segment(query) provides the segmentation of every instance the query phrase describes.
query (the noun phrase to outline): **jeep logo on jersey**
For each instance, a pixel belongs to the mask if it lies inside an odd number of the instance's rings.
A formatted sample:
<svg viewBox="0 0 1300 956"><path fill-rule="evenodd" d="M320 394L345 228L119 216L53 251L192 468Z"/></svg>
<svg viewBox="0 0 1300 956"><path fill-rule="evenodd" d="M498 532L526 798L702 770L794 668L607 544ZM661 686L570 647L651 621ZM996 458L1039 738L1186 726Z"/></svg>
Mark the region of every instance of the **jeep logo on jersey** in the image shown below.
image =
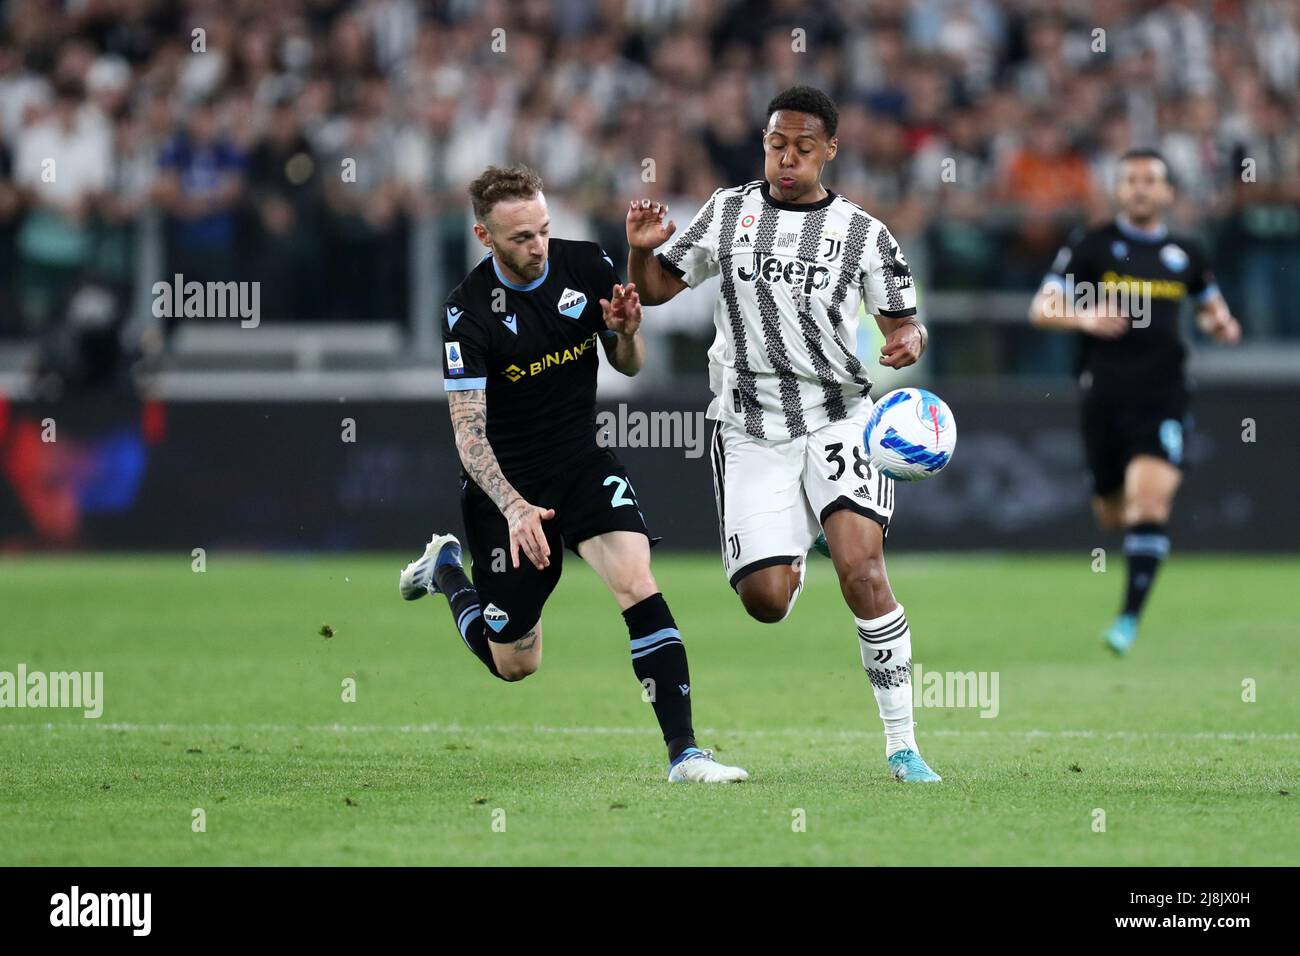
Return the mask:
<svg viewBox="0 0 1300 956"><path fill-rule="evenodd" d="M748 269L743 265L738 267L737 274L740 279L747 282L758 280L771 284L783 282L792 286L802 286L803 294L810 295L813 291L827 288L830 283L831 271L823 265L809 265L802 260L796 259L786 261L776 256L761 257L755 250L752 268Z"/></svg>
<svg viewBox="0 0 1300 956"><path fill-rule="evenodd" d="M495 606L495 604L489 603L483 612L483 618L487 625L496 633L500 633L509 621L509 616L505 611Z"/></svg>
<svg viewBox="0 0 1300 956"><path fill-rule="evenodd" d="M588 299L584 293L565 287L557 306L559 313L574 319L579 319Z"/></svg>

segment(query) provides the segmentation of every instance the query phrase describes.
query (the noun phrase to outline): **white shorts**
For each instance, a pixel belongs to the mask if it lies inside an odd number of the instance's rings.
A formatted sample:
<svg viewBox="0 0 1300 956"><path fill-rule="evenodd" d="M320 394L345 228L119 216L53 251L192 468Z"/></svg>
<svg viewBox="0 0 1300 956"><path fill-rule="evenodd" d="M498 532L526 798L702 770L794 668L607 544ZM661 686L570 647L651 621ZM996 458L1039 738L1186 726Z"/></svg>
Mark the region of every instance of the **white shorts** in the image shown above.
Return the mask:
<svg viewBox="0 0 1300 956"><path fill-rule="evenodd" d="M738 426L719 421L715 427L712 449L715 489L725 570L733 589L745 575L765 567L792 563L808 553L828 516L842 508L870 518L888 530L894 499L893 481L869 464L863 442L864 424L872 409L869 402L860 417L836 422L790 441L768 442L755 439Z"/></svg>

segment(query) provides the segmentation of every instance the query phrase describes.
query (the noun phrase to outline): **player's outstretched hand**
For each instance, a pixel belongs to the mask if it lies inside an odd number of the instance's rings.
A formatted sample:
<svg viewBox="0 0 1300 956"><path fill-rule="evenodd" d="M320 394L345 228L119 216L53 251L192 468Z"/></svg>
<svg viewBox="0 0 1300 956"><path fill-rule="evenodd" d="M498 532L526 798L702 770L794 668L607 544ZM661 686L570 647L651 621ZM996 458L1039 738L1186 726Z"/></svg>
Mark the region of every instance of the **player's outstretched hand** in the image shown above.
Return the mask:
<svg viewBox="0 0 1300 956"><path fill-rule="evenodd" d="M665 223L668 209L666 205L647 199L630 201L626 222L626 230L629 246L637 249L652 250L657 248L667 241L675 231L675 224L670 220Z"/></svg>
<svg viewBox="0 0 1300 956"><path fill-rule="evenodd" d="M642 319L642 312L639 296L633 283L625 285L616 284L613 288L611 300L599 299L606 327L625 336L634 336L639 329Z"/></svg>
<svg viewBox="0 0 1300 956"><path fill-rule="evenodd" d="M555 510L532 505L521 497L515 499L506 509L505 514L508 524L512 563L514 568L520 568L520 550L540 571L549 566L549 546L542 525L543 520L554 518Z"/></svg>
<svg viewBox="0 0 1300 956"><path fill-rule="evenodd" d="M1216 299L1199 312L1197 318L1199 327L1219 344L1236 344L1241 340L1242 331L1239 323L1231 314L1226 304L1221 300Z"/></svg>
<svg viewBox="0 0 1300 956"><path fill-rule="evenodd" d="M879 363L885 366L898 369L913 365L919 358L924 346L920 330L913 323L907 323L900 326L890 333L882 347Z"/></svg>
<svg viewBox="0 0 1300 956"><path fill-rule="evenodd" d="M1242 335L1242 330L1238 321L1230 315L1225 322L1215 327L1211 333L1218 344L1233 345L1240 343Z"/></svg>

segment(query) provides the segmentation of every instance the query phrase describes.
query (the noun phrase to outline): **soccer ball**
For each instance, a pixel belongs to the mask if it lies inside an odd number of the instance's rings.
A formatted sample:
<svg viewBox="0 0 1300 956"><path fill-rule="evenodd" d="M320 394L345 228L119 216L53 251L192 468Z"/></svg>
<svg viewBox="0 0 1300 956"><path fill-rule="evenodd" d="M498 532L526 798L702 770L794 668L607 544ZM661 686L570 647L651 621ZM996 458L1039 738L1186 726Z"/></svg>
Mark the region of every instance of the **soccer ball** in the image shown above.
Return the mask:
<svg viewBox="0 0 1300 956"><path fill-rule="evenodd" d="M932 392L919 388L901 388L887 393L875 405L864 431L864 443L870 460L881 472L898 481L917 481L931 476L944 468L950 460L955 446L957 430L955 420L947 404Z"/></svg>

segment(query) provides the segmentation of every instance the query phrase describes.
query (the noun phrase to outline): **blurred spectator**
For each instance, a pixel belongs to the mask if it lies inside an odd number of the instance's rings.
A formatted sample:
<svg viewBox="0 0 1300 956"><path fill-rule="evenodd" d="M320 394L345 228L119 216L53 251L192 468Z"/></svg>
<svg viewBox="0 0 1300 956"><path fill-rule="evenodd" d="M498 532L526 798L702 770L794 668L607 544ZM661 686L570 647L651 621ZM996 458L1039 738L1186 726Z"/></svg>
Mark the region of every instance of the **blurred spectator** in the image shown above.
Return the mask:
<svg viewBox="0 0 1300 956"><path fill-rule="evenodd" d="M1300 259L1300 142L1300 135L1286 101L1278 94L1268 91L1259 95L1251 107L1249 127L1233 145L1231 166L1235 179L1236 211L1227 229L1233 245L1241 251L1237 272L1239 311L1254 326L1289 337L1300 337Z"/></svg>
<svg viewBox="0 0 1300 956"><path fill-rule="evenodd" d="M398 287L403 265L399 229L402 212L400 185L395 177L396 134L386 117L387 86L376 78L354 88L356 98L349 112L320 134L329 145L326 150L325 194L330 214L327 249L331 318L369 318L397 315L404 291Z"/></svg>
<svg viewBox="0 0 1300 956"><path fill-rule="evenodd" d="M997 194L1018 212L1022 219L1006 264L1009 273L1022 283L1035 273L1043 271L1042 264L1050 260L1065 228L1079 220L1093 198L1092 178L1085 160L1064 138L1051 111L1044 110L1034 114L1023 146L1011 157L1002 174Z"/></svg>
<svg viewBox="0 0 1300 956"><path fill-rule="evenodd" d="M164 147L159 160L160 171L154 191L159 203L169 216L170 237L168 269L170 274L181 274L186 282L226 282L239 279L236 268L237 209L244 190L245 159L220 126L215 107L210 100L197 101L191 108L183 131Z"/></svg>
<svg viewBox="0 0 1300 956"><path fill-rule="evenodd" d="M113 167L111 136L102 116L82 100L82 90L74 79L61 82L46 114L19 132L13 176L30 210L16 237L21 279L21 302L28 330L40 330L66 290L91 263L95 253L94 208L107 187Z"/></svg>
<svg viewBox="0 0 1300 956"><path fill-rule="evenodd" d="M249 156L246 175L247 180L248 246L252 260L246 274L261 283L260 301L265 319L318 319L326 309L321 283L300 281L318 267L321 260L321 171L318 157L302 130L291 100L280 100L270 112L266 134Z"/></svg>
<svg viewBox="0 0 1300 956"><path fill-rule="evenodd" d="M840 149L827 183L885 220L906 245L920 284L953 289L1032 288L1072 222L1107 215L1116 155L1129 146L1160 146L1180 185L1176 224L1215 240L1217 269L1250 334L1300 335L1300 169L1295 118L1300 111L1300 3L1290 0L916 0L901 4L839 0L125 0L7 0L0 49L0 328L34 333L72 313L58 301L89 277L121 299L179 271L189 279L259 279L267 319L407 320L407 303L441 296L479 253L470 236L465 185L489 163L530 162L543 172L559 223L621 255L623 210L629 195L652 193L672 202L679 228L714 189L762 175L758 133L769 96L791 82L822 84L841 106ZM435 258L413 269L411 251Z"/></svg>

